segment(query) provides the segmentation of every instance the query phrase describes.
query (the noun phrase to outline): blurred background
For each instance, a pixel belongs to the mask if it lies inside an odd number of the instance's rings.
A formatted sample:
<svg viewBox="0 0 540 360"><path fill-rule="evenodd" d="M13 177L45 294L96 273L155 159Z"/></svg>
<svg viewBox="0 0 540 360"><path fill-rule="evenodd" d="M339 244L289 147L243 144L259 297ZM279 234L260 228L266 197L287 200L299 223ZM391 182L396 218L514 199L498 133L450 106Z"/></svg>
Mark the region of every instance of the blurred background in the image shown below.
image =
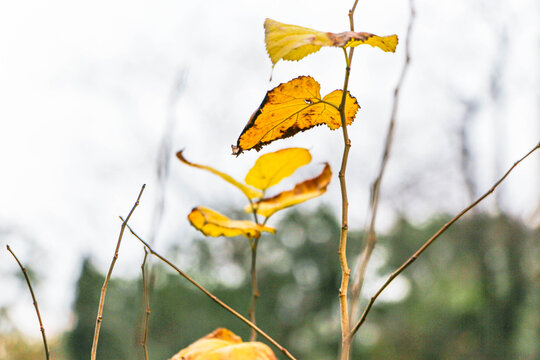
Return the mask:
<svg viewBox="0 0 540 360"><path fill-rule="evenodd" d="M119 215L126 216L144 182L148 186L130 222L136 231L183 269L240 311L249 307L249 248L245 239L203 239L185 219L193 206L202 205L242 217L243 196L211 175L182 165L173 155L182 148L187 159L223 169L241 181L260 154L291 146L307 147L314 161L279 186L286 190L297 181L318 174L321 162L329 161L336 173L342 156L342 134L320 127L235 158L229 154L244 126L269 89L300 75L310 75L320 82L322 95L343 86L344 62L340 49L325 49L298 62L279 62L273 72L264 48L264 18L338 33L349 29L347 13L353 1L192 2L184 1L92 1L1 2L0 14L0 258L0 359L35 359L42 355L39 329L25 282L5 246L9 244L30 271L55 359L80 359L89 355L100 289L114 251L120 226ZM447 220L484 192L540 139L540 2L531 0L458 1L439 3L415 1L417 15L411 37L411 64L402 91L393 151L383 183L377 226L380 240L369 268L363 298L368 298L396 268ZM518 167L499 190L454 227L392 285L357 336L353 357L393 359L540 359L540 229L540 156L536 155ZM337 250L340 210L339 185L335 178L325 195L271 219L279 234L261 239L259 323L300 358L325 359L336 357L339 332L337 293L340 279ZM382 35L397 33L401 40L395 55L365 46L356 49L349 89L362 107L349 131L352 144L348 170L351 238L349 251L351 264L359 253L368 216L370 187L378 171L396 83L403 64L409 2L384 0L375 2L359 1L355 16L355 29ZM152 259L156 280L151 302L150 353L153 359L165 358L216 327L225 325L247 339L248 329ZM99 352L104 359L140 358L140 267L144 253L138 242L126 233L107 298Z"/></svg>

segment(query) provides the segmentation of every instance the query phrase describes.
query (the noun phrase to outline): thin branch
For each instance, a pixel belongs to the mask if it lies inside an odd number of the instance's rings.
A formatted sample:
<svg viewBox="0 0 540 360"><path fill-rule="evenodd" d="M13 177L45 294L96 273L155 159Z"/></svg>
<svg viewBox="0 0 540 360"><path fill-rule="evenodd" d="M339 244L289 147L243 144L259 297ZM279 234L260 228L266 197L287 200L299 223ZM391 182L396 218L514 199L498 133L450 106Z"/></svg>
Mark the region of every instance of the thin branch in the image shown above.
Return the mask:
<svg viewBox="0 0 540 360"><path fill-rule="evenodd" d="M18 264L26 280L28 287L30 291L33 302L36 312L42 336L44 347L46 358L48 360L50 359L50 354L45 333L45 329L43 325L39 309L37 300L34 293L30 280L25 267L24 267L15 254L11 249L9 245L6 245L7 250L10 252Z"/></svg>
<svg viewBox="0 0 540 360"><path fill-rule="evenodd" d="M540 142L524 156L513 164L505 174L484 194L464 209L457 215L444 225L429 239L404 263L396 270L392 273L386 281L376 293L371 298L369 302L366 306L360 318L351 331L351 338L353 337L365 320L374 303L379 296L396 277L400 274L422 254L433 242L460 218L491 194L501 184L517 165L527 158L534 152L540 148Z"/></svg>
<svg viewBox="0 0 540 360"><path fill-rule="evenodd" d="M351 31L354 31L354 21L353 17L358 1L359 0L355 0L355 1L352 7L349 11L348 16L349 16L350 28Z"/></svg>
<svg viewBox="0 0 540 360"><path fill-rule="evenodd" d="M250 306L248 312L250 320L253 324L256 324L256 304L257 300L260 295L258 289L257 279L256 266L257 251L259 238L249 239L251 251L251 267L250 271L251 281L251 285L252 293ZM257 211L251 198L247 197L252 210L252 214L256 224L259 225L259 221ZM251 328L250 341L256 341L257 333L254 328ZM264 199L264 193L262 197Z"/></svg>
<svg viewBox="0 0 540 360"><path fill-rule="evenodd" d="M347 263L347 256L346 252L348 232L348 199L345 175L351 143L348 134L346 118L346 101L354 48L351 47L348 52L343 48L346 64L342 98L339 107L344 146L343 154L339 174L340 187L342 198L342 213L340 239L338 253L340 263L342 279L339 291L339 295L341 327L341 360L348 360L350 355L350 327L348 309L348 287L350 274L350 270ZM352 7L348 13L351 31L354 31L354 13L358 0L355 0Z"/></svg>
<svg viewBox="0 0 540 360"><path fill-rule="evenodd" d="M170 164L172 143L173 135L175 131L175 126L177 122L175 107L179 101L185 88L187 73L182 70L178 74L174 80L174 83L169 93L167 105L167 118L158 151L156 165L156 174L158 186L156 188L156 192L157 196L155 204L151 226L149 242L153 244L158 234L165 210L166 202L166 197L165 197L170 170Z"/></svg>
<svg viewBox="0 0 540 360"><path fill-rule="evenodd" d="M339 177L342 200L342 213L340 239L338 253L340 263L342 278L339 293L342 343L341 344L341 360L348 360L350 351L349 334L350 330L348 310L348 301L347 297L350 272L347 262L346 250L348 233L348 201L345 174L351 142L348 136L345 111L345 104L350 73L350 59L352 55L352 48L348 57L346 53L345 55L347 62L342 100L340 106L340 114L342 125L344 148L341 165L338 177Z"/></svg>
<svg viewBox="0 0 540 360"><path fill-rule="evenodd" d="M135 209L139 205L139 201L141 197L146 185L144 184L141 188L139 194L135 203L129 213L126 219L122 224L115 251L114 255L109 268L108 272L101 290L101 293L97 316L93 341L91 353L91 360L95 360L97 353L97 348L99 336L102 320L103 310L107 288L115 263L118 257L118 254L121 242L126 225Z"/></svg>
<svg viewBox="0 0 540 360"><path fill-rule="evenodd" d="M460 120L459 136L460 144L460 165L461 171L468 197L469 202L474 201L476 192L476 185L473 179L472 168L472 157L470 144L471 140L470 131L472 121L479 110L479 104L477 100L471 99L460 99L461 104L465 107L464 113Z"/></svg>
<svg viewBox="0 0 540 360"><path fill-rule="evenodd" d="M250 273L251 279L252 295L250 307L248 311L250 320L253 324L256 324L256 304L260 294L258 290L257 274L256 270L257 254L258 245L260 237L252 239L249 239L251 251L251 266ZM249 203L250 203L254 220L257 225L261 224L258 217L257 210L254 205L252 199L248 198ZM257 333L253 327L251 329L250 341L256 341ZM269 218L270 217L266 217L264 221L262 222L262 226L265 226ZM264 198L265 191L264 190L261 198Z"/></svg>
<svg viewBox="0 0 540 360"><path fill-rule="evenodd" d="M391 151L394 135L401 89L410 64L410 39L415 17L415 13L414 0L409 0L410 14L405 43L405 59L400 76L394 91L393 104L389 124L386 136L385 145L380 167L379 172L372 186L370 205L370 214L369 227L367 233L363 250L356 267L354 283L351 292L351 321L355 318L358 311L358 305L367 267L377 240L375 229L376 220L380 195L380 189L382 181Z"/></svg>
<svg viewBox="0 0 540 360"><path fill-rule="evenodd" d="M128 225L126 225L132 234L147 248L150 253L158 258L176 271L183 277L195 286L215 302L238 318L256 331L278 349L287 357L292 360L296 360L297 359L275 340L254 324L235 310L229 306L210 292L188 275L168 260L152 249L152 247L134 232L134 230ZM119 218L124 221L122 217Z"/></svg>
<svg viewBox="0 0 540 360"><path fill-rule="evenodd" d="M151 313L149 301L149 295L147 279L147 269L146 264L148 252L145 246L144 251L145 253L141 267L142 276L143 296L143 300L144 304L143 304L145 312L144 325L143 332L142 345L145 357L145 360L149 360L148 351L148 333L150 313Z"/></svg>
<svg viewBox="0 0 540 360"><path fill-rule="evenodd" d="M249 312L250 321L254 324L256 324L256 304L257 300L260 295L258 289L256 268L257 252L259 237L254 239L250 239L251 255L251 271L250 269L251 280L252 294L250 307L248 312ZM251 332L250 341L256 341L257 334L254 328L251 328Z"/></svg>

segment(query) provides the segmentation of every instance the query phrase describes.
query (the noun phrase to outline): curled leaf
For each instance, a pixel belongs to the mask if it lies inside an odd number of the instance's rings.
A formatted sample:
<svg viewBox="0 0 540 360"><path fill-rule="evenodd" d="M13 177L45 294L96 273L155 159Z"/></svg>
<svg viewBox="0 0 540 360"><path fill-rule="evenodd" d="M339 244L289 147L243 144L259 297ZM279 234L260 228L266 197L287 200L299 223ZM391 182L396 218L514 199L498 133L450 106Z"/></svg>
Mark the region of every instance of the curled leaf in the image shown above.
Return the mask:
<svg viewBox="0 0 540 360"><path fill-rule="evenodd" d="M298 168L307 164L311 161L311 155L308 149L302 148L288 148L260 156L248 173L245 179L246 183L258 189L265 190L270 187L277 184L283 179L293 174Z"/></svg>
<svg viewBox="0 0 540 360"><path fill-rule="evenodd" d="M197 168L203 169L208 171L220 177L226 181L240 189L245 195L247 197L250 199L258 198L262 197L262 193L250 187L239 182L227 174L224 173L209 166L193 163L184 158L183 153L183 149L182 151L178 151L176 155L180 161L187 165Z"/></svg>
<svg viewBox="0 0 540 360"><path fill-rule="evenodd" d="M275 229L265 226L259 225L251 221L243 220L232 220L225 216L215 211L205 207L201 206L194 208L188 216L188 219L193 227L194 227L205 235L215 237L221 236L232 237L242 235L251 238L256 238L260 237L262 231L273 233L275 233Z"/></svg>
<svg viewBox="0 0 540 360"><path fill-rule="evenodd" d="M332 131L342 126L339 110L338 110L343 94L342 90L335 90L321 99L319 83L309 76L301 76L288 82L279 85L267 93L262 103L252 116L239 137L237 145L232 147L234 155L238 155L244 151L254 148L258 151L265 145L275 140L290 137L301 131L306 130L325 123ZM346 122L349 126L353 121L359 106L355 98L347 92L345 107Z"/></svg>
<svg viewBox="0 0 540 360"><path fill-rule="evenodd" d="M299 26L286 24L267 18L264 24L266 49L271 59L273 66L281 59L288 60L299 60L310 54L318 51L322 46L343 47L355 47L362 44L365 44L377 47L386 52L395 52L398 41L397 35L383 36L379 36L364 32L358 32L348 31L339 33L323 32Z"/></svg>
<svg viewBox="0 0 540 360"><path fill-rule="evenodd" d="M292 190L284 191L273 197L263 199L253 204L253 208L257 209L257 213L267 218L277 211L306 201L324 194L331 180L332 174L330 166L327 162L324 168L320 175L316 177L297 184L295 186ZM252 212L252 206L248 205L245 209L246 212Z"/></svg>
<svg viewBox="0 0 540 360"><path fill-rule="evenodd" d="M272 350L265 344L258 342L242 342L242 339L229 330L224 328L220 328L215 330L211 333L196 341L170 358L169 360L277 360Z"/></svg>

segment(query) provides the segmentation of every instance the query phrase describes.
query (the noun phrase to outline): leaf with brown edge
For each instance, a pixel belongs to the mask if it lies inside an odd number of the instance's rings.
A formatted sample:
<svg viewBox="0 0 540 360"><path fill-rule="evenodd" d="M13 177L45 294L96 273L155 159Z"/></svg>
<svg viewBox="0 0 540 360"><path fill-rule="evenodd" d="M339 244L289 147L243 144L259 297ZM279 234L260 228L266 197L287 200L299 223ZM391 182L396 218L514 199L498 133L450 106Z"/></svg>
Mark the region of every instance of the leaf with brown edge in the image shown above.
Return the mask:
<svg viewBox="0 0 540 360"><path fill-rule="evenodd" d="M188 219L193 227L194 227L205 235L215 237L221 236L232 237L242 235L251 238L259 238L262 231L273 233L275 233L275 229L265 226L257 224L251 221L243 220L232 220L225 216L215 211L203 206L195 207L188 216Z"/></svg>
<svg viewBox="0 0 540 360"><path fill-rule="evenodd" d="M299 26L281 23L271 19L266 19L264 24L266 49L271 59L273 66L281 59L297 61L312 53L319 51L323 46L342 47L355 47L362 44L365 44L377 47L386 52L395 52L398 41L397 35L383 36L379 36L369 33L348 31L339 33L323 32Z"/></svg>
<svg viewBox="0 0 540 360"><path fill-rule="evenodd" d="M335 90L321 99L319 83L309 76L301 76L288 82L279 85L267 93L262 103L252 116L239 137L236 146L232 146L234 155L239 155L245 150L254 148L258 151L265 145L275 140L290 137L301 131L305 131L311 128L325 123L330 129L334 130L341 127L341 120L338 108L343 94L342 90ZM345 107L347 126L352 123L359 107L356 99L347 92Z"/></svg>
<svg viewBox="0 0 540 360"><path fill-rule="evenodd" d="M277 184L283 179L293 174L299 168L309 163L312 157L308 149L302 148L288 148L265 154L259 157L248 173L245 179L245 183L263 191L268 188Z"/></svg>
<svg viewBox="0 0 540 360"><path fill-rule="evenodd" d="M295 186L292 190L284 191L273 197L263 199L257 202L252 205L248 205L245 209L246 212L252 212L253 210L252 206L257 209L257 213L267 218L276 212L280 210L306 201L324 194L331 180L332 174L330 166L327 162L321 174L316 177L297 184Z"/></svg>
<svg viewBox="0 0 540 360"><path fill-rule="evenodd" d="M265 344L258 342L242 342L242 339L229 330L224 328L218 328L211 333L196 341L173 356L170 360L277 360L272 350Z"/></svg>
<svg viewBox="0 0 540 360"><path fill-rule="evenodd" d="M220 177L231 184L235 186L243 192L245 196L249 199L259 198L262 197L262 193L259 191L239 182L227 174L224 173L209 166L203 165L198 164L190 162L183 156L183 150L176 152L176 155L180 161L187 165L197 168L206 170Z"/></svg>

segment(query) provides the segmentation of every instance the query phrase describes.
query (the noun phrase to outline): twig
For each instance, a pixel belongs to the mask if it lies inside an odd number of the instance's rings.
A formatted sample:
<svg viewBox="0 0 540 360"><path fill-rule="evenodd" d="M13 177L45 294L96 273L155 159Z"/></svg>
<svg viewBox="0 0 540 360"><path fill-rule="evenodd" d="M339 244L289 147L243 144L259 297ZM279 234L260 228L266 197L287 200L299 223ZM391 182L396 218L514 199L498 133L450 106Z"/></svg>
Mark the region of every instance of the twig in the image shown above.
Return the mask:
<svg viewBox="0 0 540 360"><path fill-rule="evenodd" d="M251 276L251 281L252 293L251 302L248 313L249 313L250 321L254 324L256 324L256 303L259 296L260 295L258 289L256 268L257 252L259 238L250 239L251 255L251 268L250 272ZM256 341L257 334L254 328L251 328L251 332L250 341Z"/></svg>
<svg viewBox="0 0 540 360"><path fill-rule="evenodd" d="M147 277L146 262L148 254L146 247L144 249L145 253L141 267L142 277L143 294L143 298L145 314L143 334L142 345L145 357L145 360L149 360L148 351L148 333L150 313L151 313L149 302L149 294L148 290Z"/></svg>
<svg viewBox="0 0 540 360"><path fill-rule="evenodd" d="M348 230L348 201L345 174L351 143L348 134L345 107L352 60L355 48L351 47L347 55L347 50L343 49L346 62L345 76L342 97L339 107L342 128L344 147L340 170L338 175L339 179L342 198L342 213L340 239L338 254L340 263L342 278L339 293L341 328L341 360L348 360L350 353L350 328L348 310L348 287L350 274L350 270L347 263L347 257L346 253ZM353 17L358 1L359 0L355 0L352 7L348 13L350 25L350 30L354 32L354 21Z"/></svg>
<svg viewBox="0 0 540 360"><path fill-rule="evenodd" d="M7 250L10 252L18 264L26 280L28 287L30 291L33 302L36 312L42 336L44 347L46 358L48 360L50 359L50 354L45 333L45 329L43 325L39 309L37 300L35 297L33 289L28 275L26 269L19 260L15 254L11 249L9 245L6 245Z"/></svg>
<svg viewBox="0 0 540 360"><path fill-rule="evenodd" d="M149 242L153 245L159 231L166 205L166 197L165 197L170 170L170 163L172 143L172 139L177 121L175 111L175 107L179 101L184 90L187 76L185 71L180 71L176 77L168 97L167 108L167 118L161 140L159 146L156 162L156 174L158 186L156 188L156 198L150 231Z"/></svg>
<svg viewBox="0 0 540 360"><path fill-rule="evenodd" d="M253 324L256 324L256 304L257 300L260 295L258 288L256 267L257 253L259 238L249 239L251 251L251 268L250 272L251 280L252 294L250 307L248 311L250 320ZM248 200L251 206L253 217L256 224L259 225L259 220L257 210L254 205L252 200L248 196ZM250 341L256 341L257 333L253 327L251 329ZM268 216L264 221L262 225L264 226L268 220ZM262 197L264 199L264 193Z"/></svg>
<svg viewBox="0 0 540 360"><path fill-rule="evenodd" d="M457 215L445 224L429 239L406 261L398 269L393 272L377 292L371 298L369 302L366 306L360 318L351 331L351 338L353 337L365 320L374 303L379 296L396 277L400 274L422 254L432 243L461 217L491 194L502 183L515 167L529 156L536 150L540 149L540 142L524 156L513 164L505 174L484 194L464 209Z"/></svg>
<svg viewBox="0 0 540 360"><path fill-rule="evenodd" d="M356 267L354 283L351 292L351 321L355 318L358 311L358 305L367 267L377 240L375 229L376 220L380 195L380 189L386 166L388 162L392 146L395 126L398 110L400 91L410 64L410 39L415 17L415 9L413 0L409 0L410 14L405 43L405 61L403 65L401 73L394 91L393 105L386 137L384 150L380 166L379 172L372 186L370 205L370 214L369 227L367 233L363 250Z"/></svg>
<svg viewBox="0 0 540 360"><path fill-rule="evenodd" d="M152 247L134 232L134 231L130 226L126 224L131 233L147 248L150 253L158 258L176 271L176 272L187 280L215 302L238 318L256 331L278 349L287 357L292 360L296 360L297 359L275 340L254 324L235 310L229 306L210 292L188 275L168 260L152 249ZM122 217L119 218L124 221Z"/></svg>
<svg viewBox="0 0 540 360"><path fill-rule="evenodd" d="M102 317L104 304L108 283L110 279L115 263L118 257L119 250L125 227L135 209L138 205L141 197L146 185L144 184L141 188L139 194L135 203L129 213L126 219L122 224L116 247L115 252L102 288L96 321L95 329L91 353L91 360L95 360L97 353L97 348L100 330L102 321Z"/></svg>
<svg viewBox="0 0 540 360"><path fill-rule="evenodd" d="M350 328L349 324L348 307L348 301L347 297L350 272L347 262L346 250L348 231L348 201L345 174L351 142L348 135L345 113L345 102L350 72L350 58L352 54L352 48L349 53L349 57L345 54L347 61L346 73L345 78L342 101L339 108L343 132L344 148L341 165L338 177L339 177L342 200L342 213L340 239L338 252L342 276L339 292L339 296L342 340L341 347L341 360L347 360L349 357L349 352L350 344L348 341Z"/></svg>

